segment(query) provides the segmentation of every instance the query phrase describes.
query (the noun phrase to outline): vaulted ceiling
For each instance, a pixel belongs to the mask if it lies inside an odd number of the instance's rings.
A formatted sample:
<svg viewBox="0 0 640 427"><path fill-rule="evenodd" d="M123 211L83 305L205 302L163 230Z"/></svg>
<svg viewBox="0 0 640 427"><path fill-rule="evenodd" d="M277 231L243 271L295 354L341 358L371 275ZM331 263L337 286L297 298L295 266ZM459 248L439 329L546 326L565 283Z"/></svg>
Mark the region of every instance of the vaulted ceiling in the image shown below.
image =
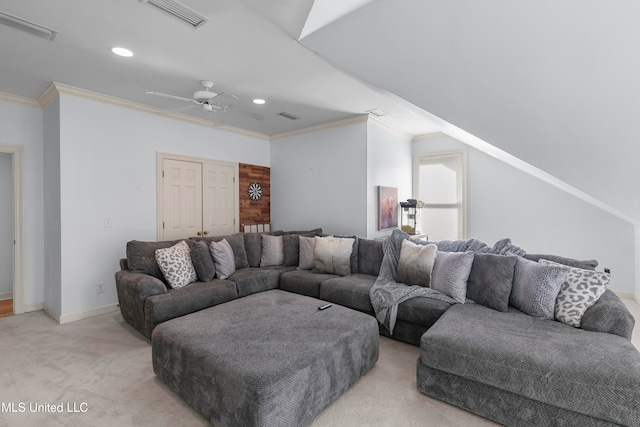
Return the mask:
<svg viewBox="0 0 640 427"><path fill-rule="evenodd" d="M36 99L53 81L169 110L184 105L181 101L147 95L145 91L157 91L189 98L203 79L214 81L214 90L230 92L239 97L224 99L238 108L265 116L259 121L234 113L218 113L217 120L269 136L353 116L375 108L388 113L382 120L414 136L439 130L445 121L559 179L633 221L640 222L640 169L635 165L640 155L639 139L640 52L638 48L640 3L634 1L572 0L557 1L493 0L342 0L180 0L210 20L196 30L138 0L82 1L0 0L0 10L59 31L52 42L0 25L0 92ZM108 49L119 44L134 50L134 58L116 58ZM303 118L293 121L276 115L284 110ZM268 100L262 107L250 103L255 96ZM208 117L200 109L186 113Z"/></svg>

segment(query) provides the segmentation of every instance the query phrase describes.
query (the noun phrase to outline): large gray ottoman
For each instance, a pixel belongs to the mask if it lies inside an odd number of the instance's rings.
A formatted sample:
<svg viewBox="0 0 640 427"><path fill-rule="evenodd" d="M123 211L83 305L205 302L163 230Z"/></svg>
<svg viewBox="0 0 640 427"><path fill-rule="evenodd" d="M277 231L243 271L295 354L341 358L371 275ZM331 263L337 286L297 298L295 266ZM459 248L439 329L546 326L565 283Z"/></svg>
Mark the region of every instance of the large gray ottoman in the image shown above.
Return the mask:
<svg viewBox="0 0 640 427"><path fill-rule="evenodd" d="M554 321L537 319L516 311L504 313L476 304L458 304L453 306L422 336L417 371L417 388L428 395L506 425L567 426L604 426L613 425L640 426L640 354L627 339L611 334L585 331Z"/></svg>
<svg viewBox="0 0 640 427"><path fill-rule="evenodd" d="M317 414L334 401L366 372L374 366L378 358L378 322L369 315L336 305L323 311L317 310L323 301L279 290L271 290L245 297L162 323L154 329L152 336L152 353L153 369L157 376L215 426L300 426L310 424Z"/></svg>

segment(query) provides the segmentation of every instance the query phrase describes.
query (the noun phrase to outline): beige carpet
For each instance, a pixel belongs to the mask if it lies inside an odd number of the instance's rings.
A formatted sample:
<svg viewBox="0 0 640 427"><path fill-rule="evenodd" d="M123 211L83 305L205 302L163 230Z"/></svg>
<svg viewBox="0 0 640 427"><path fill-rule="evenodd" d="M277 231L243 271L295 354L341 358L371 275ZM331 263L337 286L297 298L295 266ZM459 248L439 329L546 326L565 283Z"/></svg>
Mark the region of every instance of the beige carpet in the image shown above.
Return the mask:
<svg viewBox="0 0 640 427"><path fill-rule="evenodd" d="M0 426L197 426L209 424L156 378L152 371L150 343L125 323L118 312L60 326L43 312L39 311L0 319L0 358L2 366L0 373ZM493 423L423 395L416 390L415 373L419 348L381 337L379 361L374 368L317 417L312 426L489 426ZM625 299L636 319L640 318L640 305ZM640 333L636 327L633 343L640 348Z"/></svg>

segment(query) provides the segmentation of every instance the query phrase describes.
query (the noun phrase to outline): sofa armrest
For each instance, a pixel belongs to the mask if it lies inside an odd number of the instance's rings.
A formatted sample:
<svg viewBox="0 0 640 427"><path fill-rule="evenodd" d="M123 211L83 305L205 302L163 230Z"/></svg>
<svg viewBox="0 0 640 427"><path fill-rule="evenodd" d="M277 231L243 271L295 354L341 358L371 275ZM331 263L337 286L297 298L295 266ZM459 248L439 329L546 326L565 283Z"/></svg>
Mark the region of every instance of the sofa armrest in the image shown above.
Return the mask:
<svg viewBox="0 0 640 427"><path fill-rule="evenodd" d="M586 310L581 321L580 328L588 331L603 332L617 335L625 338L631 340L632 332L635 324L635 320L625 305L615 293L608 288L593 306Z"/></svg>
<svg viewBox="0 0 640 427"><path fill-rule="evenodd" d="M151 329L145 319L144 303L147 297L167 293L167 287L163 282L152 276L141 273L136 273L126 270L122 270L115 273L118 300L121 312L125 321L149 338L151 334Z"/></svg>

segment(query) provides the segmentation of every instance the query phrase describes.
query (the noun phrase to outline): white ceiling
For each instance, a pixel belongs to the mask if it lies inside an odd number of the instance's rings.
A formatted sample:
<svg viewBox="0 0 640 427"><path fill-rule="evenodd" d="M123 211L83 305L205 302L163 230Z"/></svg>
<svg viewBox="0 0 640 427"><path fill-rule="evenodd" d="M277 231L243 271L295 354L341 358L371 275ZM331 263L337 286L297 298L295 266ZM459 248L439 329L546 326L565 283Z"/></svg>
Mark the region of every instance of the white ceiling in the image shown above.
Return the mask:
<svg viewBox="0 0 640 427"><path fill-rule="evenodd" d="M223 101L241 109L261 114L266 118L260 122L235 113L218 113L214 119L269 136L363 114L366 110L378 108L390 113L389 123L413 134L434 131L433 125L337 70L297 42L313 4L313 0L180 0L184 4L209 18L207 23L195 29L138 0L55 0L0 0L0 10L58 31L53 42L0 25L0 92L36 99L53 81L161 108L172 109L186 105L179 101L146 95L147 90L191 98L194 91L201 90L200 79L215 82L214 90L234 93L239 99L225 97ZM127 59L114 56L108 49L113 46L125 46L134 51L136 56ZM294 122L276 114L285 111L303 118ZM336 18L323 16L322 10L314 14L317 24ZM267 99L267 104L258 107L250 101L256 97ZM205 117L206 113L196 110L188 113Z"/></svg>
<svg viewBox="0 0 640 427"><path fill-rule="evenodd" d="M0 10L59 31L52 42L0 25L0 92L36 99L53 81L169 110L183 105L180 101L146 95L146 90L190 97L204 79L214 81L216 90L234 93L239 99L226 99L236 107L264 115L262 122L231 113L217 113L217 121L270 136L358 115L373 108L387 112L385 122L414 136L442 129L442 119L552 175L636 221L640 221L640 169L635 164L640 155L638 126L640 85L640 24L640 3L634 0L565 0L561 2L549 0L455 0L180 0L210 20L196 30L137 0L0 0ZM108 52L114 45L128 46L137 55L126 60ZM295 122L276 115L283 110L303 118ZM262 107L250 103L255 96L268 100Z"/></svg>

